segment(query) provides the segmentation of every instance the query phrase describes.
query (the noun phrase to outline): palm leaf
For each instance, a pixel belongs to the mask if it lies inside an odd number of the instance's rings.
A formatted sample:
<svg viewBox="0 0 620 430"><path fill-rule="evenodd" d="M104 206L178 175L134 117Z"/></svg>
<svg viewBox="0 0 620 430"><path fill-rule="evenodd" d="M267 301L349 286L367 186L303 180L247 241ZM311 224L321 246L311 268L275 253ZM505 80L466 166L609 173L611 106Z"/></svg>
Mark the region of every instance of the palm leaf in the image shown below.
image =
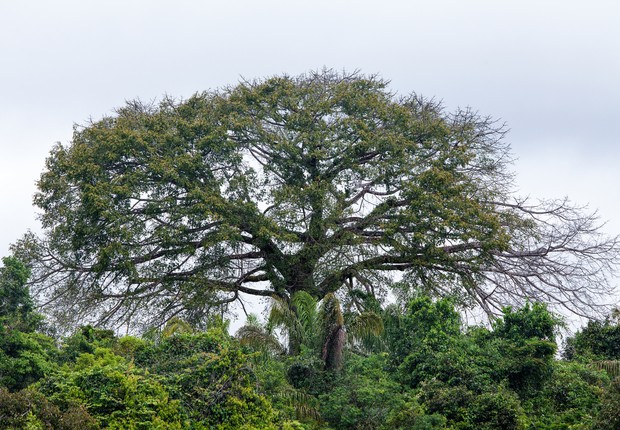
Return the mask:
<svg viewBox="0 0 620 430"><path fill-rule="evenodd" d="M591 364L597 369L605 371L612 379L616 378L620 376L620 360L605 360L601 361L596 361Z"/></svg>
<svg viewBox="0 0 620 430"><path fill-rule="evenodd" d="M293 295L291 301L294 307L295 313L298 321L304 329L305 333L313 332L315 331L317 320L317 300L305 291L299 291Z"/></svg>
<svg viewBox="0 0 620 430"><path fill-rule="evenodd" d="M163 329L161 334L162 338L166 338L174 335L188 333L193 333L194 331L193 327L186 321L179 317L173 317L167 322Z"/></svg>
<svg viewBox="0 0 620 430"><path fill-rule="evenodd" d="M289 343L289 353L296 353L303 343L313 348L316 342L316 325L317 317L316 309L317 303L315 299L306 292L301 291L294 294L289 302L281 298L274 298L271 304L267 327L267 331L271 331L275 328L282 328L287 336Z"/></svg>
<svg viewBox="0 0 620 430"><path fill-rule="evenodd" d="M364 350L374 350L382 348L382 335L384 331L384 325L383 320L379 314L371 311L365 311L351 317L351 321L347 326L347 333L349 338L349 342L354 345L358 342Z"/></svg>
<svg viewBox="0 0 620 430"><path fill-rule="evenodd" d="M317 399L316 398L301 391L291 388L287 388L280 391L278 395L280 398L285 399L287 403L295 409L296 419L305 419L309 418L322 423L322 418L319 411Z"/></svg>
<svg viewBox="0 0 620 430"><path fill-rule="evenodd" d="M255 350L264 350L272 352L276 354L280 354L284 353L284 348L275 336L260 326L252 324L247 324L238 329L235 336L242 345L251 347Z"/></svg>

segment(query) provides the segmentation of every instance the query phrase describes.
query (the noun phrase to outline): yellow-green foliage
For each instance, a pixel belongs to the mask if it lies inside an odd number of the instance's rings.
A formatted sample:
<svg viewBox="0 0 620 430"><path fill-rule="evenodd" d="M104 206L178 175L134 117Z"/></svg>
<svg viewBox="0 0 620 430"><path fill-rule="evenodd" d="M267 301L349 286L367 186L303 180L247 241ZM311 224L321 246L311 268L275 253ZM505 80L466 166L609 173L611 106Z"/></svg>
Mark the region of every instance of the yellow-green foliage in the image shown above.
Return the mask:
<svg viewBox="0 0 620 430"><path fill-rule="evenodd" d="M86 353L79 356L75 364L66 364L55 373L38 384L38 388L54 403L63 409L76 405L83 405L102 427L112 429L136 430L145 428L162 429L181 429L183 421L178 401L172 400L164 386L159 382L156 376L136 366L124 358L114 354L110 349L100 348L93 354Z"/></svg>
<svg viewBox="0 0 620 430"><path fill-rule="evenodd" d="M238 342L218 327L199 333L182 333L163 338L159 343L151 345L142 351L137 351L135 363L148 368L159 375L162 381L173 397L179 401L182 410L194 429L208 428L225 429L253 428L268 428L276 423L278 418L269 401L258 390L258 382L251 366L251 356L244 352Z"/></svg>

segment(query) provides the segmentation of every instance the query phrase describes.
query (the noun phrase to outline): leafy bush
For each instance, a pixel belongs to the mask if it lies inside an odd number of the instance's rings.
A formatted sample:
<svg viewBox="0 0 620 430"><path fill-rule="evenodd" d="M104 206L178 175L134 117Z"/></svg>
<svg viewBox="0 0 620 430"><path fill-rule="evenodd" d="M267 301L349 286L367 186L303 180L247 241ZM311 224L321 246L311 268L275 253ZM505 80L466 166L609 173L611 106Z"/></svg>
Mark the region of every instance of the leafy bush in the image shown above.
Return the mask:
<svg viewBox="0 0 620 430"><path fill-rule="evenodd" d="M34 311L34 303L26 285L30 272L26 266L14 257L6 257L2 259L3 265L0 269L0 387L6 387L13 391L22 389L41 378L53 368L56 349L53 339L34 331L40 326L42 317Z"/></svg>
<svg viewBox="0 0 620 430"><path fill-rule="evenodd" d="M385 370L388 358L383 355L374 355L369 357L352 356L348 358L346 367L341 375L334 381L332 390L319 396L321 416L335 429L377 429L382 427L391 411L405 402L400 384L396 383Z"/></svg>
<svg viewBox="0 0 620 430"><path fill-rule="evenodd" d="M425 413L422 407L414 400L408 400L403 402L392 410L391 410L383 427L387 430L437 430L444 429L447 421L445 417L439 414L433 414L429 415Z"/></svg>
<svg viewBox="0 0 620 430"><path fill-rule="evenodd" d="M3 267L0 267L0 323L11 330L27 332L31 332L38 328L42 320L42 316L34 311L34 304L28 288L26 284L30 275L30 271L21 261L14 257L6 257L2 259Z"/></svg>
<svg viewBox="0 0 620 430"><path fill-rule="evenodd" d="M0 387L0 416L3 429L41 429L45 428L59 430L94 430L99 428L96 422L82 406L74 406L63 412L55 405L49 402L43 395L32 388L13 393Z"/></svg>
<svg viewBox="0 0 620 430"><path fill-rule="evenodd" d="M257 380L252 368L250 355L246 354L238 343L224 331L223 327L216 327L200 333L183 333L164 338L159 343L138 348L135 352L135 362L162 377L162 382L170 392L172 397L180 401L181 409L195 429L209 428L226 429L251 428L269 428L277 423L277 415L267 398L257 391Z"/></svg>
<svg viewBox="0 0 620 430"><path fill-rule="evenodd" d="M98 348L93 355L86 353L79 356L75 364L66 364L51 376L41 381L38 386L42 393L63 410L67 410L78 405L84 405L102 428L134 430L142 429L182 429L182 418L178 402L171 400L167 391L155 376L137 367L122 357L115 355L110 349Z"/></svg>
<svg viewBox="0 0 620 430"><path fill-rule="evenodd" d="M455 429L464 430L517 430L525 428L526 418L519 400L515 393L500 385L495 387L493 391L489 391L478 394L461 385L449 386L438 381L432 381L423 385L421 389L421 399L428 412L444 415L448 420L448 425Z"/></svg>
<svg viewBox="0 0 620 430"><path fill-rule="evenodd" d="M570 360L572 359L581 358L588 360L620 360L620 325L616 317L610 316L603 321L589 321L585 327L575 333L575 335L567 339L564 352L564 357Z"/></svg>
<svg viewBox="0 0 620 430"><path fill-rule="evenodd" d="M599 430L615 430L620 429L620 378L615 378L607 388L604 393L602 399L599 413L593 428Z"/></svg>
<svg viewBox="0 0 620 430"><path fill-rule="evenodd" d="M498 343L497 347L502 351L503 358L500 367L508 381L510 387L525 398L535 395L552 376L554 355L557 349L555 341L555 333L562 322L550 313L543 304L537 303L533 305L527 304L523 307L515 311L510 307L504 308L503 317L495 322L493 331Z"/></svg>
<svg viewBox="0 0 620 430"><path fill-rule="evenodd" d="M96 328L90 325L86 325L78 329L70 336L65 338L62 343L59 358L60 363L74 362L81 354L86 353L93 354L97 348L113 348L118 340L113 331L104 329Z"/></svg>
<svg viewBox="0 0 620 430"><path fill-rule="evenodd" d="M4 386L13 391L25 388L53 370L55 366L54 362L56 351L54 340L45 335L33 332L23 332L0 325L0 386Z"/></svg>
<svg viewBox="0 0 620 430"><path fill-rule="evenodd" d="M532 418L532 425L538 429L565 429L580 430L590 429L600 406L600 398L603 391L603 387L608 381L605 373L580 363L575 362L557 361L554 364L553 376L547 383L538 395L527 400L529 414Z"/></svg>
<svg viewBox="0 0 620 430"><path fill-rule="evenodd" d="M435 376L438 370L436 366L443 363L437 356L451 350L460 335L461 320L451 301L445 299L434 302L428 297L416 298L410 302L404 315L387 313L386 334L391 366L398 375L398 380L412 387L416 387L427 378Z"/></svg>

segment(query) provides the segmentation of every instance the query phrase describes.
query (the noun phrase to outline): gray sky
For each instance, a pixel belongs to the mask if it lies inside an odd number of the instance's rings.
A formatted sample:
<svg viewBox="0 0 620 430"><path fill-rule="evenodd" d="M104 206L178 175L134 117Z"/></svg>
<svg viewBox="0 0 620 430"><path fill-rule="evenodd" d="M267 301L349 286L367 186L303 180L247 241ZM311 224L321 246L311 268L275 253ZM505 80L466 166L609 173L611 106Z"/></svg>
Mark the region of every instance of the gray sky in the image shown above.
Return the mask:
<svg viewBox="0 0 620 430"><path fill-rule="evenodd" d="M415 92L443 100L448 109L468 106L507 123L511 131L507 138L518 160L515 165L521 194L537 197L569 197L574 201L598 209L602 218L608 220L607 232L620 233L620 170L616 165L620 159L618 126L620 121L620 3L613 1L514 1L508 0L384 1L187 1L20 1L0 0L0 257L28 229L38 229L31 199L46 156L55 142L70 142L73 124L103 116L130 99L153 100L164 94L185 98L195 92L238 82L240 77L253 78L282 73L295 74L325 67L375 73L392 81L391 88L401 93Z"/></svg>

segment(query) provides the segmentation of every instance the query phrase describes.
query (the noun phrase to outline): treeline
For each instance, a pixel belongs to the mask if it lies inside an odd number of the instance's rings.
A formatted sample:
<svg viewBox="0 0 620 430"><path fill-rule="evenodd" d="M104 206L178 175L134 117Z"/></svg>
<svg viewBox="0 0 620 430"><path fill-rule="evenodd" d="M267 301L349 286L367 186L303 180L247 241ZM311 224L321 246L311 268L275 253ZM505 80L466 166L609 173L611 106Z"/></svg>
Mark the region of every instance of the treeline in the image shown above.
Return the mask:
<svg viewBox="0 0 620 430"><path fill-rule="evenodd" d="M490 327L465 327L451 299L434 300L425 296L411 297L406 304L382 307L372 298L358 296L359 313L332 296L318 304L302 294L297 300L297 313L288 315L274 302L266 325L253 318L232 337L225 322L214 317L200 330L179 319L173 319L161 330L150 330L137 337L119 337L112 331L86 326L59 340L43 333L50 330L35 310L26 285L29 270L15 258L4 258L0 274L0 422L3 429L485 429L620 429L620 327L616 314L601 322L592 322L566 341L562 359L557 359L559 320L540 303L517 309L508 308ZM288 339L288 345L282 345L278 339Z"/></svg>

